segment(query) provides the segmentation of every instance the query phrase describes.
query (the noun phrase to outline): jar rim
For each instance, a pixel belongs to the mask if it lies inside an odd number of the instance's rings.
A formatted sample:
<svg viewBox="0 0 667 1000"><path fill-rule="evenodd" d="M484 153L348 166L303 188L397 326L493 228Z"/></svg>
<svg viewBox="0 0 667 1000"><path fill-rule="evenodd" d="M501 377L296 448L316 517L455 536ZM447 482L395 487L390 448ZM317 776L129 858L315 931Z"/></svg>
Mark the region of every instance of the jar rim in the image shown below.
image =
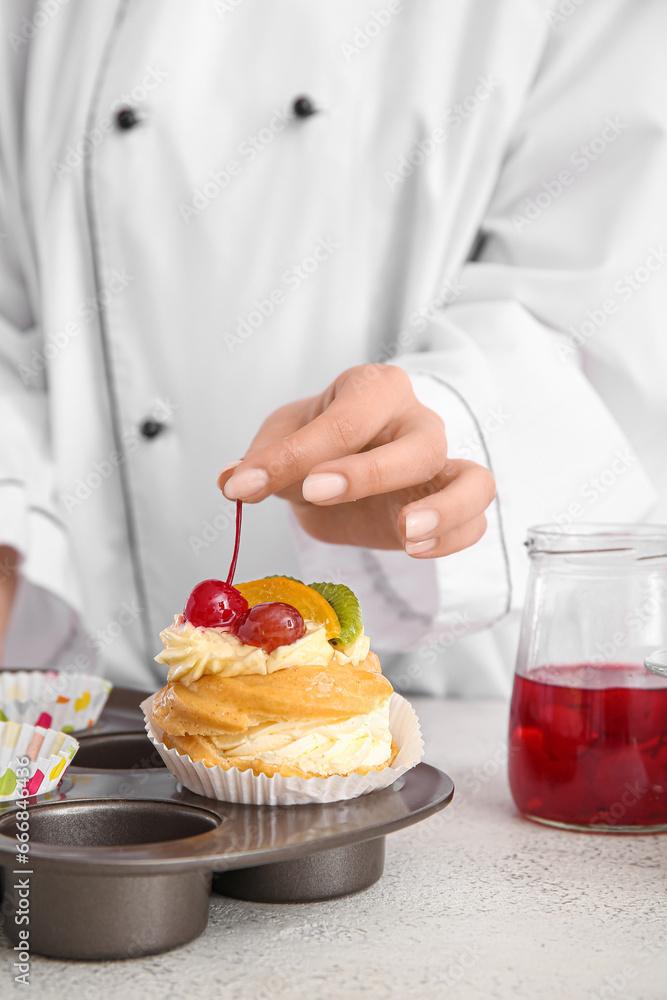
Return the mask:
<svg viewBox="0 0 667 1000"><path fill-rule="evenodd" d="M656 675L663 676L667 676L667 649L660 649L647 656L644 662L646 668Z"/></svg>
<svg viewBox="0 0 667 1000"><path fill-rule="evenodd" d="M526 544L530 553L581 555L610 552L625 553L640 559L667 557L667 524L636 524L588 522L567 526L552 524L535 525L529 528Z"/></svg>

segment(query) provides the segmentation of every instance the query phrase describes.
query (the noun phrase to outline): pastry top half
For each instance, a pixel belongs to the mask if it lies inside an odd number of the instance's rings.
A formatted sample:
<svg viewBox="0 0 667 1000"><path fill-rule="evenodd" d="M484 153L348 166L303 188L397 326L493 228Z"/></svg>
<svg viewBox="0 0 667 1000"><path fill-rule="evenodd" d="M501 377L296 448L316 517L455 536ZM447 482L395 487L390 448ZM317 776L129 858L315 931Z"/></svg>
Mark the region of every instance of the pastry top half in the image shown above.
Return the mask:
<svg viewBox="0 0 667 1000"><path fill-rule="evenodd" d="M153 716L162 729L174 735L194 734L221 735L240 733L267 722L299 723L326 720L330 722L371 713L390 697L392 690L391 683L379 672L377 657L372 652L360 666L335 664L325 668L319 666L303 665L277 671L269 675L245 675L228 677L217 674L207 674L187 686L178 682L170 683L158 693L153 704Z"/></svg>

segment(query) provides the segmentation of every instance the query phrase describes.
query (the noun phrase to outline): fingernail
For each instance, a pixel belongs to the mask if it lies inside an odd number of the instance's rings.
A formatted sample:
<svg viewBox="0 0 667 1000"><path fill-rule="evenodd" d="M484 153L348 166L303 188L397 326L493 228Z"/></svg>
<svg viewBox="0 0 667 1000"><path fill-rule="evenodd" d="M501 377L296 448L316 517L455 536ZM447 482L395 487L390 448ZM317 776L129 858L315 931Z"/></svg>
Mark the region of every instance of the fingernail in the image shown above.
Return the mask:
<svg viewBox="0 0 667 1000"><path fill-rule="evenodd" d="M219 477L223 475L227 472L236 467L240 464L242 460L237 460L230 463L225 466L220 470Z"/></svg>
<svg viewBox="0 0 667 1000"><path fill-rule="evenodd" d="M348 481L344 475L333 473L321 473L308 476L303 482L302 491L303 498L309 502L319 502L332 499L345 493L348 488Z"/></svg>
<svg viewBox="0 0 667 1000"><path fill-rule="evenodd" d="M419 542L408 542L405 546L405 550L408 555L420 555L434 548L437 544L437 539L429 539Z"/></svg>
<svg viewBox="0 0 667 1000"><path fill-rule="evenodd" d="M224 486L223 492L226 497L231 500L241 499L253 495L265 488L268 483L269 479L268 473L262 469L255 468L244 470L233 475Z"/></svg>
<svg viewBox="0 0 667 1000"><path fill-rule="evenodd" d="M406 516L405 531L406 539L416 539L428 534L437 528L440 521L439 513L434 509L430 508L423 508L410 513Z"/></svg>

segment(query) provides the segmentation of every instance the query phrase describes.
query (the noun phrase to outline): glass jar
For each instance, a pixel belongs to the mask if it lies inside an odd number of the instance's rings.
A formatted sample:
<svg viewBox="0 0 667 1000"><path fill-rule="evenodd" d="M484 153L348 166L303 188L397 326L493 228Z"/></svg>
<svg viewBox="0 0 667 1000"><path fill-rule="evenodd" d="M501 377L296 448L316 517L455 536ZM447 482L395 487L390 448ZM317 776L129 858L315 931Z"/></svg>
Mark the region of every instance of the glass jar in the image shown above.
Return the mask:
<svg viewBox="0 0 667 1000"><path fill-rule="evenodd" d="M625 833L667 831L667 678L648 671L643 663L654 649L667 645L667 526L581 525L566 530L544 525L530 529L527 544L531 565L510 713L508 766L511 792L518 809L528 818L547 824L577 830Z"/></svg>

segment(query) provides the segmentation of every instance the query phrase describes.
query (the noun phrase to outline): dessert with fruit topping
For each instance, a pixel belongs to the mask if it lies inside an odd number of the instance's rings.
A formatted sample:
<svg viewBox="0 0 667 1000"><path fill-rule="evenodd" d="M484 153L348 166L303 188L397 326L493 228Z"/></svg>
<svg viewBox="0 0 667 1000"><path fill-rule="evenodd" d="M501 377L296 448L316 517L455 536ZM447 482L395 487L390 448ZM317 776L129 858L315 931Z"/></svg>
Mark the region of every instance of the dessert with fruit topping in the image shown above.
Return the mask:
<svg viewBox="0 0 667 1000"><path fill-rule="evenodd" d="M276 576L232 586L235 557L227 581L207 580L194 587L182 612L161 634L164 648L155 659L169 667L167 686L154 696L152 718L164 732L164 745L207 765L303 778L366 773L388 767L398 750L389 730L389 703L393 691L364 632L358 601L350 589L341 584L319 583L308 585L288 577ZM240 505L238 509L236 558L240 525Z"/></svg>

